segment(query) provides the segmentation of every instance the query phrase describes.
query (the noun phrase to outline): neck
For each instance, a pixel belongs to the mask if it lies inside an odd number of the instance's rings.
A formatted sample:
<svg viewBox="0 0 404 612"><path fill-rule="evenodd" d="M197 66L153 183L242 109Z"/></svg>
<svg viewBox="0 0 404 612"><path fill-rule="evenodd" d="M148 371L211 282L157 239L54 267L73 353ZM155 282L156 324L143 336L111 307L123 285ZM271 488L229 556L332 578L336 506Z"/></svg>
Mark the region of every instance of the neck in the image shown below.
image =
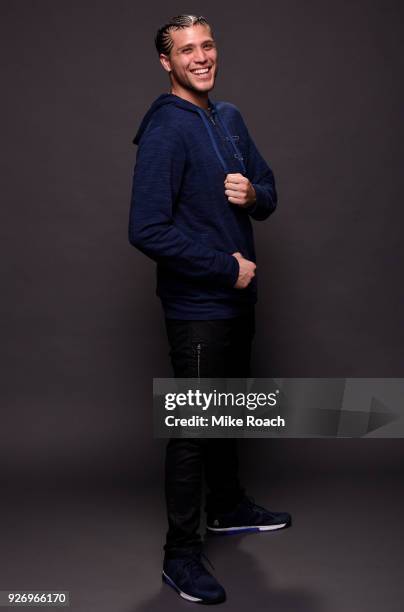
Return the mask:
<svg viewBox="0 0 404 612"><path fill-rule="evenodd" d="M190 102L208 111L209 105L209 101L208 92L196 92L190 91L180 87L172 86L170 92L170 93Z"/></svg>

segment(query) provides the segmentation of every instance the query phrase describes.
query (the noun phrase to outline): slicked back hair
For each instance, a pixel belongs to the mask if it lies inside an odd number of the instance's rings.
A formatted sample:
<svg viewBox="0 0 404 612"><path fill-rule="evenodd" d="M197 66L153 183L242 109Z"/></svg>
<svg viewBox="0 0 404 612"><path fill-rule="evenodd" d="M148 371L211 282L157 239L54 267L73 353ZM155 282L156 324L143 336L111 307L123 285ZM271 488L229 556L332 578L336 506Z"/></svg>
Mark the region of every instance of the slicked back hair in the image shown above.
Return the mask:
<svg viewBox="0 0 404 612"><path fill-rule="evenodd" d="M169 56L174 43L170 33L171 30L177 30L199 24L208 26L212 32L211 26L203 16L190 15L186 14L184 14L171 18L170 21L158 29L155 39L155 45L159 55L162 53Z"/></svg>

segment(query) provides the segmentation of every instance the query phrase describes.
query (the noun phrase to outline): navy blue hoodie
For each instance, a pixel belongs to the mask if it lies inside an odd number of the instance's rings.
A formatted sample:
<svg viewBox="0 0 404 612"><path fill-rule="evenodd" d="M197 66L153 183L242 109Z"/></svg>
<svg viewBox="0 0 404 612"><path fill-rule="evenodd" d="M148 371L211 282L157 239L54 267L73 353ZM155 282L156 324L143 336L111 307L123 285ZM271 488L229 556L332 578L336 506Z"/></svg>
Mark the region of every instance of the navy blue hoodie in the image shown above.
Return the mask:
<svg viewBox="0 0 404 612"><path fill-rule="evenodd" d="M263 221L275 210L277 198L273 173L259 153L250 136L238 109L230 103L209 101L210 113L174 94L162 94L155 100L142 121L134 141L138 148L133 180L129 227L129 241L157 263L157 295L161 298L167 319L223 319L237 316L251 310L257 299L257 277L244 289L234 289L239 273L239 265L232 253L239 251L247 259L256 262L251 218ZM225 195L224 180L227 173L241 173L249 179L256 191L256 202L250 207L244 209L230 203Z"/></svg>

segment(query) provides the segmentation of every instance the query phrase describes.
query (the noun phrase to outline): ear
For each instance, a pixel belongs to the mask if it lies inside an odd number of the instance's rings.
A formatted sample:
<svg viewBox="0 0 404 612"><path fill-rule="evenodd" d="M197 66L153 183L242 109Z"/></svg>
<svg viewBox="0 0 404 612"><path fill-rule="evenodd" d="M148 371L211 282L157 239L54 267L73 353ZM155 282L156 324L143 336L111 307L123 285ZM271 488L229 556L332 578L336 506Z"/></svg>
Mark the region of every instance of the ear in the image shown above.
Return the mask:
<svg viewBox="0 0 404 612"><path fill-rule="evenodd" d="M159 58L161 63L163 67L167 72L171 72L172 68L171 67L171 63L168 56L164 54L160 54Z"/></svg>

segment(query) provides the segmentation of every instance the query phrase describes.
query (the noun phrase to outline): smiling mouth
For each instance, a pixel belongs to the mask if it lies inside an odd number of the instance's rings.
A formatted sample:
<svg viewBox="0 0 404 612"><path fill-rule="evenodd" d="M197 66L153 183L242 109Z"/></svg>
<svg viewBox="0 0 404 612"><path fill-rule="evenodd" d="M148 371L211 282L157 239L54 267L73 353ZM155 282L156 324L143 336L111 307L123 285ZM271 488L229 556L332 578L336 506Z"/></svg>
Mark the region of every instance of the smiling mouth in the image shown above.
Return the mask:
<svg viewBox="0 0 404 612"><path fill-rule="evenodd" d="M210 67L202 68L191 70L192 74L194 74L198 76L205 76L209 74L211 70L211 65Z"/></svg>

